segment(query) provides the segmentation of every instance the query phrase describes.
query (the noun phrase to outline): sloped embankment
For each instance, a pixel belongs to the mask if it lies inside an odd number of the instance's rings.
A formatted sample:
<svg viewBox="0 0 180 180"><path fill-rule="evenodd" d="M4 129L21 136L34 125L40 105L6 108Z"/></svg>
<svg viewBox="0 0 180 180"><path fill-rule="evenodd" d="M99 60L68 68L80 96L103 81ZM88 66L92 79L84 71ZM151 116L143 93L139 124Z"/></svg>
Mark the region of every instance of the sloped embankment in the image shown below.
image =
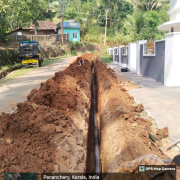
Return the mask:
<svg viewBox="0 0 180 180"><path fill-rule="evenodd" d="M32 90L28 96L26 102L17 104L18 109L12 114L6 114L4 113L0 115L0 175L2 178L4 172L36 172L40 173L45 172L84 172L86 168L87 142L89 119L89 114L91 102L91 87L92 79L91 70L92 62L85 59L83 61L79 58L67 68L68 69L56 73L54 77L41 84L40 88ZM79 66L79 61L81 61L81 66Z"/></svg>
<svg viewBox="0 0 180 180"><path fill-rule="evenodd" d="M106 66L106 65L99 61L95 61L95 71L97 91L98 100L98 116L100 136L100 147L102 166L102 172L118 172L118 167L119 169L121 163L132 160L146 154L154 154L158 155L161 159L167 159L167 157L160 152L151 142L149 138L148 133L143 129L144 125L148 130L154 134L151 128L152 122L146 119L140 118L139 113L143 111L143 106L139 105L135 107L133 106L134 102L134 98L129 95L123 87L123 82L118 82L115 75L114 71Z"/></svg>

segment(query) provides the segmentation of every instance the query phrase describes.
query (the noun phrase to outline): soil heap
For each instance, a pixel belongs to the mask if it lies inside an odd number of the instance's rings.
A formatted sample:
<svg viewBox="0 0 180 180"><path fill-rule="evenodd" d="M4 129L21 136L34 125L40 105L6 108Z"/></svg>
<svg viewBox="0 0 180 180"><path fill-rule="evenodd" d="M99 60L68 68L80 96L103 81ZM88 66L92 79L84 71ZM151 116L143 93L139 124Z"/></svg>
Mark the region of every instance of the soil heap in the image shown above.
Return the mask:
<svg viewBox="0 0 180 180"><path fill-rule="evenodd" d="M134 106L135 102L133 97L129 95L124 85L123 81L119 82L116 80L116 76L114 70L113 70L100 61L95 61L95 71L97 91L98 111L98 120L100 136L100 147L102 166L102 172L118 172L118 167L119 169L121 163L132 160L146 154L154 154L158 155L161 159L167 159L167 156L163 155L152 143L147 132L143 128L144 126L148 130L153 134L155 134L151 128L152 122L148 120L142 118L141 119L139 115L144 109L143 105Z"/></svg>
<svg viewBox="0 0 180 180"><path fill-rule="evenodd" d="M40 88L32 90L28 96L26 102L17 104L18 109L12 114L8 114L2 113L0 116L0 178L2 178L4 172L36 172L40 173L47 172L84 172L86 167L87 141L89 118L89 114L91 102L91 90L92 76L91 71L92 61L79 57L75 62L70 65L67 69L62 72L57 72L54 77L41 84Z"/></svg>
<svg viewBox="0 0 180 180"><path fill-rule="evenodd" d="M89 154L94 150L92 146L94 146L93 138L93 134L88 132L94 132L93 123L89 126L92 114L91 111L91 103L92 74L91 70L93 62L95 75L97 106L97 115L100 140L100 147L102 166L102 172L117 172L119 167L122 162L129 161L146 154L155 154L164 159L168 158L159 151L150 140L148 134L143 127L144 127L154 135L161 139L168 135L168 128L154 132L151 127L152 122L146 119L140 118L140 114L144 109L143 105L135 105L133 97L128 94L123 82L118 82L114 71L98 60L95 55L89 53L77 58L67 69L56 73L54 77L41 84L40 88L32 90L28 96L26 102L17 104L18 109L12 114L1 113L0 118L0 179L3 179L3 172L37 172L40 174L44 172L83 172L87 171L86 167L89 167L89 172L94 169L94 163L92 163L92 170L87 162L90 161L95 162L93 157ZM87 142L91 142L91 145Z"/></svg>

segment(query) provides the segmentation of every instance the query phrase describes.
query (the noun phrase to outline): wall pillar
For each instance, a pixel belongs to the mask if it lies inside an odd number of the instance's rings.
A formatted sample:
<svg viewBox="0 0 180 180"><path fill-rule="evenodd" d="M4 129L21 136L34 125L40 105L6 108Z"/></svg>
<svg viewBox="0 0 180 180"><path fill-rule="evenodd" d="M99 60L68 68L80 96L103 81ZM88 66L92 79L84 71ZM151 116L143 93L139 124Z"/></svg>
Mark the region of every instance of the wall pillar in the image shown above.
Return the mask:
<svg viewBox="0 0 180 180"><path fill-rule="evenodd" d="M137 51L136 47L137 49L136 43L137 42L133 43L129 43L128 46L129 47L128 50L128 67L130 70L131 71L136 71L136 61Z"/></svg>
<svg viewBox="0 0 180 180"><path fill-rule="evenodd" d="M112 48L108 48L107 51L108 54L111 54L111 51L110 53L111 49Z"/></svg>
<svg viewBox="0 0 180 180"><path fill-rule="evenodd" d="M113 48L113 61L115 64L115 51L117 47L113 47L112 50Z"/></svg>
<svg viewBox="0 0 180 180"><path fill-rule="evenodd" d="M138 40L140 41L136 41L136 73L139 74L140 74L140 45L145 43L148 41L146 40Z"/></svg>
<svg viewBox="0 0 180 180"><path fill-rule="evenodd" d="M165 43L165 57L164 74L164 85L171 87L176 86L180 86L180 32L172 32L174 33L170 33L166 34Z"/></svg>
<svg viewBox="0 0 180 180"><path fill-rule="evenodd" d="M119 46L119 51L118 49L119 53L119 61L118 65L121 66L122 66L122 62L121 64L122 60L122 47L124 46Z"/></svg>

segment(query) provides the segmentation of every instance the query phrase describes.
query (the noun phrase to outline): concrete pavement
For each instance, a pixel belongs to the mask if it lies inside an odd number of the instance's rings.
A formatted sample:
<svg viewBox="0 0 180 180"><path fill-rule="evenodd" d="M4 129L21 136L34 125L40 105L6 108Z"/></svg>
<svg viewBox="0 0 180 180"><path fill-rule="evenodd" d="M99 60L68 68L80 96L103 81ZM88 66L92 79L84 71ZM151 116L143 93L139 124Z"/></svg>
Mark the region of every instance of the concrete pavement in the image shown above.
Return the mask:
<svg viewBox="0 0 180 180"><path fill-rule="evenodd" d="M13 112L16 107L17 103L25 101L27 96L31 91L34 88L38 88L43 81L45 81L53 76L54 76L55 72L61 71L68 67L69 65L76 57L69 57L71 58L66 58L62 60L56 61L56 62L40 68L34 70L24 75L8 81L3 83L0 80L0 113L3 112Z"/></svg>
<svg viewBox="0 0 180 180"><path fill-rule="evenodd" d="M143 86L143 88L142 88L131 90L129 92L135 99L138 103L142 103L147 111L149 112L151 117L155 120L159 128L162 128L166 126L169 128L169 135L172 140L174 140L178 138L180 138L180 87L175 87L173 88L167 87L162 84L155 81L155 80L138 75L134 72L121 72L121 67L116 64L112 63L107 64L112 68L118 73Z"/></svg>

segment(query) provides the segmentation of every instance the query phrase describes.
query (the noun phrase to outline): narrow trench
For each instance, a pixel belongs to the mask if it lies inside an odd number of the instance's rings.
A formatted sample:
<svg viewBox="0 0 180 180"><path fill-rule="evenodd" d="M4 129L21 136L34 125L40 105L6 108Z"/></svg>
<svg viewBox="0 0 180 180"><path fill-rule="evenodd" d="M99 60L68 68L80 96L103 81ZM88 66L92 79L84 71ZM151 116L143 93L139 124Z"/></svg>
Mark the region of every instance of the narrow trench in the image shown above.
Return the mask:
<svg viewBox="0 0 180 180"><path fill-rule="evenodd" d="M97 105L95 97L97 95L96 90L96 82L94 72L94 64L92 64L92 75L91 92L91 105L89 121L88 137L87 142L87 154L86 169L86 173L95 173L100 172L100 166L99 151L99 142L97 125L96 114L95 114L97 109ZM95 120L96 122L96 130L95 127ZM93 85L94 83L94 87Z"/></svg>

